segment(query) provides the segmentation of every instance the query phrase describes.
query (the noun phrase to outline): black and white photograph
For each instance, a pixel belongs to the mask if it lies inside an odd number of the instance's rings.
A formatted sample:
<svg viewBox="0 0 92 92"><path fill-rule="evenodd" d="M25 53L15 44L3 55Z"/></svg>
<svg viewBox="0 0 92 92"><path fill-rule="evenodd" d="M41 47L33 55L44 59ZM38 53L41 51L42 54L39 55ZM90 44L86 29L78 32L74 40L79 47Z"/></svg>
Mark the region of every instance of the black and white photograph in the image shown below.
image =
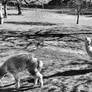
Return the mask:
<svg viewBox="0 0 92 92"><path fill-rule="evenodd" d="M0 0L0 92L92 92L92 0Z"/></svg>

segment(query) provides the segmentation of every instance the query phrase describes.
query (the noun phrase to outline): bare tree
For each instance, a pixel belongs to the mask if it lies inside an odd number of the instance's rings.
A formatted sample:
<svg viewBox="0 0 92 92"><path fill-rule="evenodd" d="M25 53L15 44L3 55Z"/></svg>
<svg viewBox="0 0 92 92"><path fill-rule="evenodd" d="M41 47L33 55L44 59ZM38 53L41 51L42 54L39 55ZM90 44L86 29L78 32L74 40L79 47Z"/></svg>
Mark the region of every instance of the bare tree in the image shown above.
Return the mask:
<svg viewBox="0 0 92 92"><path fill-rule="evenodd" d="M77 5L77 20L76 24L79 24L79 18L81 10L81 6L83 2L83 0L75 0L75 4Z"/></svg>
<svg viewBox="0 0 92 92"><path fill-rule="evenodd" d="M29 4L31 0L12 0L14 1L18 2L17 3L18 15L21 15L22 14L21 7L21 2L23 1L27 4ZM11 0L1 0L2 2L3 7L4 5L4 17L7 17L7 3Z"/></svg>

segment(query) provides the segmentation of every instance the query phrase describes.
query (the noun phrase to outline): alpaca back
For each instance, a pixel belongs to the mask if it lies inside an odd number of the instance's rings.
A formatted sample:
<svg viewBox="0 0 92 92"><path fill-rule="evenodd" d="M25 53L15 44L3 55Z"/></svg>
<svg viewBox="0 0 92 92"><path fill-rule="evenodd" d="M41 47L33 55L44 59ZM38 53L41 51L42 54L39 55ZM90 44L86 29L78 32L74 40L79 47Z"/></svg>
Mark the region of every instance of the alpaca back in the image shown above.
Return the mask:
<svg viewBox="0 0 92 92"><path fill-rule="evenodd" d="M6 63L7 71L11 73L16 73L22 71L26 69L26 63L28 60L27 56L23 54L24 55L20 54L22 55L17 55L10 58L4 63Z"/></svg>
<svg viewBox="0 0 92 92"><path fill-rule="evenodd" d="M28 58L26 54L22 54L14 56L13 56L7 59L4 63L0 68L0 70L2 70L4 72L17 73L22 71L26 69L27 66Z"/></svg>

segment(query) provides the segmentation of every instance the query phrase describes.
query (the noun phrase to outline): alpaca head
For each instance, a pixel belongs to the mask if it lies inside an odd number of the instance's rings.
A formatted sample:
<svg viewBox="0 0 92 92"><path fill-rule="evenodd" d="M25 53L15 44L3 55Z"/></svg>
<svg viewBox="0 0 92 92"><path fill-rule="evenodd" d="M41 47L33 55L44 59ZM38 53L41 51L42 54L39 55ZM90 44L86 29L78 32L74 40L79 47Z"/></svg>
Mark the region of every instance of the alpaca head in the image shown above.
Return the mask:
<svg viewBox="0 0 92 92"><path fill-rule="evenodd" d="M91 38L90 37L86 37L85 40L87 45L90 45L91 43Z"/></svg>

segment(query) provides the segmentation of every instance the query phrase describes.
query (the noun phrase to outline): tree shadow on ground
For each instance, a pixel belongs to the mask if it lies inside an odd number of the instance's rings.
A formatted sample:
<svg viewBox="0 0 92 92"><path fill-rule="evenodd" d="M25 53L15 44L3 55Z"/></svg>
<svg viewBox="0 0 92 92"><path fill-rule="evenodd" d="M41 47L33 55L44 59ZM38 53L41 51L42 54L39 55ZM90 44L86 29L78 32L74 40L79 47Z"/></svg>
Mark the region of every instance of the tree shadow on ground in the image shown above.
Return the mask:
<svg viewBox="0 0 92 92"><path fill-rule="evenodd" d="M16 13L11 13L13 14L7 14L10 16L18 16L16 15L20 16Z"/></svg>
<svg viewBox="0 0 92 92"><path fill-rule="evenodd" d="M84 65L89 64L87 65L92 65L92 61L91 60L81 59L77 59L75 60L79 62L71 62L70 65Z"/></svg>
<svg viewBox="0 0 92 92"><path fill-rule="evenodd" d="M5 30L0 30L0 34L3 35L2 40L4 40L10 37L19 37L20 38L25 37L27 39L31 39L40 38L41 37L45 39L49 38L49 40L54 40L52 39L57 40L59 41L63 39L60 39L64 37L68 37L70 38L66 39L66 41L75 41L73 42L77 41L75 42L84 41L82 42L86 41L84 39L85 37L84 36L88 34L92 34L92 33L91 29L88 33L87 31L89 30L84 31L82 30L79 32L74 32L76 31L72 32L66 32L69 30L65 29L60 29L59 27L59 29L56 27L52 27L54 28L43 30L35 30L35 31L31 29L30 29L27 31L17 31L7 30L3 29ZM26 24L30 25L32 24L35 25L43 25L47 26L51 24L51 25L55 25L51 23L37 22L17 22L13 21L15 22L5 22L8 23L12 24L13 23L17 25L22 23L24 25L28 25ZM84 35L82 39L81 37L81 33L82 34ZM76 37L76 35L80 36L80 38L78 37ZM63 40L65 41L65 39Z"/></svg>
<svg viewBox="0 0 92 92"><path fill-rule="evenodd" d="M51 75L45 76L44 75L44 79L47 79L52 77L63 76L69 76L82 75L89 73L91 73L92 72L92 68L87 68L89 69L78 69L80 70L72 69L71 71L71 69L63 72L59 71L58 71L55 73ZM91 60L80 59L76 59L79 61L83 61L85 62L81 64L85 64L92 65L92 64ZM81 63L76 63L79 64Z"/></svg>
<svg viewBox="0 0 92 92"><path fill-rule="evenodd" d="M8 21L4 23L10 24L23 25L39 25L48 26L57 25L54 23L42 22L18 22L12 21Z"/></svg>
<svg viewBox="0 0 92 92"><path fill-rule="evenodd" d="M44 76L44 79L47 79L52 77L65 76L69 76L82 75L92 72L92 69L85 69L83 70L72 70L61 72L59 71L54 74L46 76Z"/></svg>
<svg viewBox="0 0 92 92"><path fill-rule="evenodd" d="M65 9L53 11L51 11L58 14L62 14L73 15L77 15L77 11L75 7L74 9ZM88 10L83 10L83 8L80 12L80 15L86 15L87 17L87 14L89 18L90 17L92 16L92 11L91 13L92 10L86 9Z"/></svg>
<svg viewBox="0 0 92 92"><path fill-rule="evenodd" d="M92 13L91 15L86 15L86 17L92 17Z"/></svg>
<svg viewBox="0 0 92 92"><path fill-rule="evenodd" d="M9 87L7 88L3 87L5 88L0 88L0 92L21 92L26 91L32 89L38 88L39 87L35 87L32 85L33 86L28 86L22 87L18 89L14 88L9 88Z"/></svg>

